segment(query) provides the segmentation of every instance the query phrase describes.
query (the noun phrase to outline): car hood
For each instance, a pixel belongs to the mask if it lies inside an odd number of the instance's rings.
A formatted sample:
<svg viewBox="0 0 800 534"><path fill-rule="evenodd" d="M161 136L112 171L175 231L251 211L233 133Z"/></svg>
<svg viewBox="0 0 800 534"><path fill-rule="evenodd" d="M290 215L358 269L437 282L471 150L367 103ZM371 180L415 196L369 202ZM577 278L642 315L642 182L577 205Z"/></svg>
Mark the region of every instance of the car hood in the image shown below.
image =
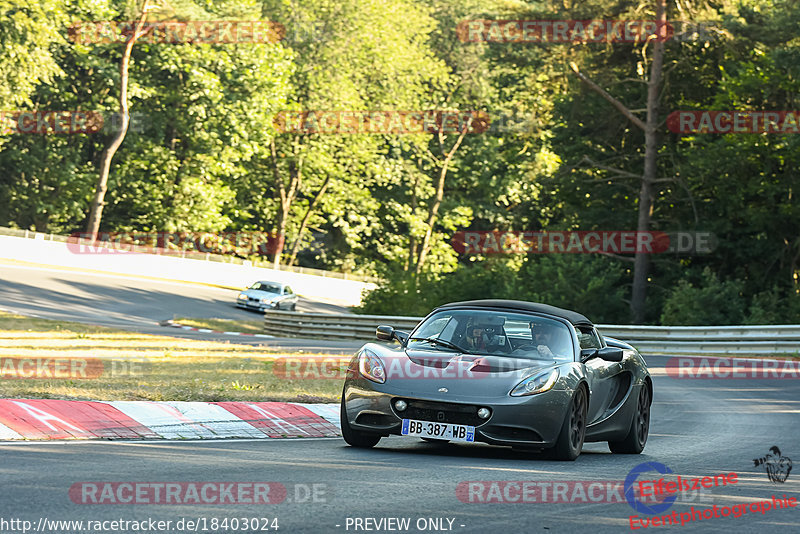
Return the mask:
<svg viewBox="0 0 800 534"><path fill-rule="evenodd" d="M550 360L536 360L488 355L463 354L459 352L433 349L429 350L394 348L371 343L364 346L382 360L386 373L386 385L410 395L425 395L446 388L450 399L462 395L466 397L488 397L507 396L509 391L521 381L529 376L552 369L561 363Z"/></svg>
<svg viewBox="0 0 800 534"><path fill-rule="evenodd" d="M422 367L438 369L445 369L459 367L465 367L475 374L509 373L516 374L520 371L534 368L545 367L552 365L551 361L535 361L528 359L505 357L489 355L467 354L455 352L447 352L440 350L414 350L408 349L403 351L406 358L414 364Z"/></svg>
<svg viewBox="0 0 800 534"><path fill-rule="evenodd" d="M244 294L249 297L262 299L266 298L273 299L281 296L280 294L261 290L249 289L244 290L240 294Z"/></svg>

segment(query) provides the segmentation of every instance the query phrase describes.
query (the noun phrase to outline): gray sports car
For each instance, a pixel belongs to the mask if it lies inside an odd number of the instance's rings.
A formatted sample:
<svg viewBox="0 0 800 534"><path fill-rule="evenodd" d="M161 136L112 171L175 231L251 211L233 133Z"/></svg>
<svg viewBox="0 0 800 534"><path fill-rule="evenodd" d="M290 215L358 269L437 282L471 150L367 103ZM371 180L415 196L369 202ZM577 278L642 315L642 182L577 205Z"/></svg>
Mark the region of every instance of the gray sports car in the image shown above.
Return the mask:
<svg viewBox="0 0 800 534"><path fill-rule="evenodd" d="M555 459L572 460L578 457L585 441L607 441L613 453L639 454L644 448L648 435L653 386L645 361L635 348L621 341L602 336L587 318L578 313L543 304L508 300L479 300L447 304L432 311L410 334L385 326L377 327L377 339L399 344L366 343L350 361L341 401L341 427L344 440L353 447L371 447L390 434L419 437L427 441L482 442L528 450L543 450Z"/></svg>

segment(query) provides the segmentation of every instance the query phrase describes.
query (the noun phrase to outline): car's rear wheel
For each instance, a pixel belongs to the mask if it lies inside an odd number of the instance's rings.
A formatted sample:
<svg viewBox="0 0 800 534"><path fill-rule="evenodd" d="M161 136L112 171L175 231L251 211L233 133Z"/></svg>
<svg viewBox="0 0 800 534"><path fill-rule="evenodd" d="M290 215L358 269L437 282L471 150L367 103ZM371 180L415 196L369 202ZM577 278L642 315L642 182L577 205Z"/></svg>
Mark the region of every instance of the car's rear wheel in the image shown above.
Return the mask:
<svg viewBox="0 0 800 534"><path fill-rule="evenodd" d="M584 442L586 429L587 409L587 400L585 388L581 386L575 392L571 400L570 405L555 446L550 452L552 457L559 460L570 461L574 460L580 455Z"/></svg>
<svg viewBox="0 0 800 534"><path fill-rule="evenodd" d="M641 453L645 446L649 432L650 412L650 394L649 387L644 383L640 389L636 412L633 416L628 434L621 440L608 442L611 452L619 454L637 454Z"/></svg>
<svg viewBox="0 0 800 534"><path fill-rule="evenodd" d="M345 407L344 395L343 394L341 403L340 416L342 436L348 445L360 448L370 448L375 446L380 440L382 436L375 434L359 431L354 429L350 426Z"/></svg>
<svg viewBox="0 0 800 534"><path fill-rule="evenodd" d="M296 311L296 303L292 303L289 307L289 311Z"/></svg>

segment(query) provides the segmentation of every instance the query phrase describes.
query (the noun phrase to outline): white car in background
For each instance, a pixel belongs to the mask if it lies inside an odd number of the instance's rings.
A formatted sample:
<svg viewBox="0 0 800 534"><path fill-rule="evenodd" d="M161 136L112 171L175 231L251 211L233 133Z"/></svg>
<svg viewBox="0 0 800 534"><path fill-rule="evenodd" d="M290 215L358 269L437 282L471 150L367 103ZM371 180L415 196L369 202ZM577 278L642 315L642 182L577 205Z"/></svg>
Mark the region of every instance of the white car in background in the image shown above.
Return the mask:
<svg viewBox="0 0 800 534"><path fill-rule="evenodd" d="M238 307L262 311L271 310L284 310L295 311L298 298L289 286L281 283L268 281L258 281L245 290L238 294L236 304Z"/></svg>

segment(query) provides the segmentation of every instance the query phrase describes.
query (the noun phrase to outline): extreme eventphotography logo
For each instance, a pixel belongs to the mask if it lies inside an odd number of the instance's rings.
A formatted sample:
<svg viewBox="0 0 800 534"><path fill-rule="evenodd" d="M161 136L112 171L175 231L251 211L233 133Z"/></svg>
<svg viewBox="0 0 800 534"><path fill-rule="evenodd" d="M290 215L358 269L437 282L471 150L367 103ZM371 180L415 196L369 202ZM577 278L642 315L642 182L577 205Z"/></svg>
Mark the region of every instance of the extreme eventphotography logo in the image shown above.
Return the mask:
<svg viewBox="0 0 800 534"><path fill-rule="evenodd" d="M776 446L772 446L764 457L758 458L753 460L755 467L764 466L770 481L774 483L784 483L787 479L792 469L792 462L790 458L781 455L780 449Z"/></svg>

